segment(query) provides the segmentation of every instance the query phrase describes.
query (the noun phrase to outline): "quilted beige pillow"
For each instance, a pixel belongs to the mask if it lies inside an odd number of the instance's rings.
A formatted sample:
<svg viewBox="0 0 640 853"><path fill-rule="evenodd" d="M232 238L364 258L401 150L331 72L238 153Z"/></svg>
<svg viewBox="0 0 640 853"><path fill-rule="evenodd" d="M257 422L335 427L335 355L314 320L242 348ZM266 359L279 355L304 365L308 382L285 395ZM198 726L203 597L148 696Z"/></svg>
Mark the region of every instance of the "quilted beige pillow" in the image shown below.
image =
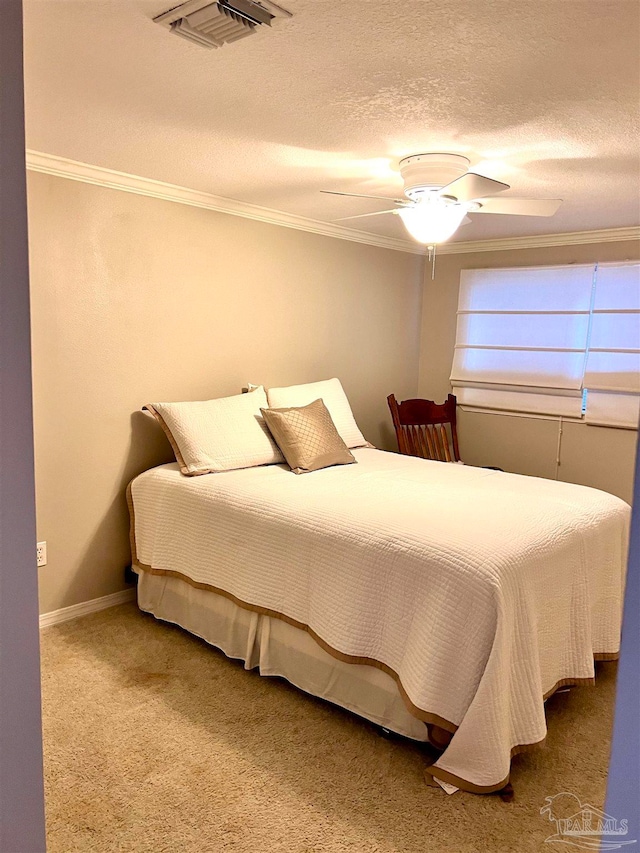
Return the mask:
<svg viewBox="0 0 640 853"><path fill-rule="evenodd" d="M190 476L275 463L283 463L284 459L265 424L260 409L268 404L263 386L248 393L205 401L148 404L143 407L156 417L169 439L183 474Z"/></svg>
<svg viewBox="0 0 640 853"><path fill-rule="evenodd" d="M291 469L297 474L313 471L335 465L349 464L357 461L342 439L335 426L327 408L320 398L305 406L274 409L260 409L267 425Z"/></svg>

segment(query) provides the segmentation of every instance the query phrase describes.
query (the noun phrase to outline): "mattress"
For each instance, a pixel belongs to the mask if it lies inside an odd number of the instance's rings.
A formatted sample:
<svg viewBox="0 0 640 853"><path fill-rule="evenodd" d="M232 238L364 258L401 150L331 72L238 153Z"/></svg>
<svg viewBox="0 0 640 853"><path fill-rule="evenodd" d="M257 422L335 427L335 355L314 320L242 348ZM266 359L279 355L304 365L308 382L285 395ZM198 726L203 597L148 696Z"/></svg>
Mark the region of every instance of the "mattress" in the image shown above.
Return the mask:
<svg viewBox="0 0 640 853"><path fill-rule="evenodd" d="M175 464L160 466L137 477L130 486L133 563L143 572L174 577L196 588L214 591L246 609L284 621L308 633L328 653L345 662L379 668L394 680L409 712L420 721L440 726L452 735L450 743L430 770L435 777L470 791L490 792L508 783L511 755L545 740L544 698L562 684L593 682L595 659L614 659L618 654L630 507L616 497L585 487L466 466L451 465L364 448L353 451L358 463L296 476L283 465L270 465L193 478L183 477Z"/></svg>

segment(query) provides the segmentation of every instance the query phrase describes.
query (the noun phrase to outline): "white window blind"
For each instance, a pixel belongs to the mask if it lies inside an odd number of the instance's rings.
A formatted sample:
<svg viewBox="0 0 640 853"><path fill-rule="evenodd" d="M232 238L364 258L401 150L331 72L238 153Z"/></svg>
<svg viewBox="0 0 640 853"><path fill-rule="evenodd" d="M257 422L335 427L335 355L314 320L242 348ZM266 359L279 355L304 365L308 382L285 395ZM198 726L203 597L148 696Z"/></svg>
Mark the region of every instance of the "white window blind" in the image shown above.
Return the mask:
<svg viewBox="0 0 640 853"><path fill-rule="evenodd" d="M583 385L587 390L586 419L588 423L626 427L637 427L640 413L640 263L624 263L620 264L599 264L597 270L588 351Z"/></svg>
<svg viewBox="0 0 640 853"><path fill-rule="evenodd" d="M580 417L582 406L582 384L587 348L594 273L593 264L537 268L518 268L463 271L461 275L456 342L451 377L452 385L460 403L490 409Z"/></svg>
<svg viewBox="0 0 640 853"><path fill-rule="evenodd" d="M451 381L459 402L473 407L581 418L584 391L587 391L586 422L637 429L640 411L640 263L621 263L462 271L461 275L457 330Z"/></svg>

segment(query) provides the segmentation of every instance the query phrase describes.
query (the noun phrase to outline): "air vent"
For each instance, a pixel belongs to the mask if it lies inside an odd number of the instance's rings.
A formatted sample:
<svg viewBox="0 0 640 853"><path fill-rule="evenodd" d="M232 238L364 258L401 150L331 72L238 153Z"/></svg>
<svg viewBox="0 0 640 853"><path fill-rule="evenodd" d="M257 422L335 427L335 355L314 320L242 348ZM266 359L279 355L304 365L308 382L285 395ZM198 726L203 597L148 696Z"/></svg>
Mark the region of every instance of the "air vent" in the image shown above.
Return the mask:
<svg viewBox="0 0 640 853"><path fill-rule="evenodd" d="M276 18L291 17L291 13L270 0L220 0L212 3L205 0L191 0L155 18L154 21L163 25L179 36L208 49L217 48L250 35L264 25L271 26Z"/></svg>

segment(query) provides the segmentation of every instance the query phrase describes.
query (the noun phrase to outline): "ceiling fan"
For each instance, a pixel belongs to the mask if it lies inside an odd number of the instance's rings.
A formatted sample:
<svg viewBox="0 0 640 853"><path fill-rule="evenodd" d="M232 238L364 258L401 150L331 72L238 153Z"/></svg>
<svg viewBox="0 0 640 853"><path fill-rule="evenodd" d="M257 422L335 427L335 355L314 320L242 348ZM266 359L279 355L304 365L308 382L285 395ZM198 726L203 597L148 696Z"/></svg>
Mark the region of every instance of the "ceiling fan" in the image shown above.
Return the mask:
<svg viewBox="0 0 640 853"><path fill-rule="evenodd" d="M470 161L463 155L446 153L415 154L399 161L399 169L404 182L404 199L345 192L321 191L330 194L380 199L393 202L396 206L390 209L340 218L336 221L388 214L399 214L411 236L419 242L432 247L450 238L465 220L469 222L467 214L481 213L536 216L553 216L562 202L558 199L493 198L511 187L507 184L469 171Z"/></svg>

